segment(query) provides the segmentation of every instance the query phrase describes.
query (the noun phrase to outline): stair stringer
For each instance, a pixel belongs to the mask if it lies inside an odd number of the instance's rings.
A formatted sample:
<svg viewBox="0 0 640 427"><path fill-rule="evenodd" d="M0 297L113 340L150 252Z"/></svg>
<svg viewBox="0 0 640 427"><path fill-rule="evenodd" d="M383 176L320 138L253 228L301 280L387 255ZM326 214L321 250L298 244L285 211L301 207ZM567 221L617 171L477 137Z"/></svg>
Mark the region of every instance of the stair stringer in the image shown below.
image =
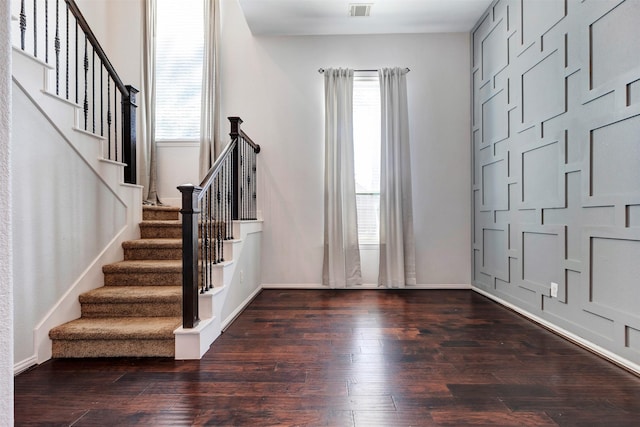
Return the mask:
<svg viewBox="0 0 640 427"><path fill-rule="evenodd" d="M52 352L52 343L48 335L50 329L80 316L79 295L103 285L102 266L123 259L122 242L140 238L138 225L142 220L142 186L123 183L123 163L103 159L103 150L104 138L86 131L78 131L79 106L46 91L52 67L14 47L12 58L12 74L15 90L22 92L82 161L118 202L124 206L124 220L121 227L113 233L111 240L101 248L96 256L87 263L83 270L68 286L64 284L66 290L48 310L33 329L33 354L26 358L21 357L14 365L14 371L19 372L34 364L39 364L51 358ZM23 334L31 331L16 331Z"/></svg>
<svg viewBox="0 0 640 427"><path fill-rule="evenodd" d="M233 259L216 265L214 273L215 282L221 285L199 296L199 315L200 321L196 328L188 329L181 327L175 330L175 360L194 360L201 359L210 346L261 290L260 280L253 280L247 288L243 275L243 267L249 265L259 274L260 268L260 254L252 254L245 250L245 245L262 232L262 221L234 221L234 234L238 239L226 243L231 246L230 251L225 247L225 254L233 253ZM250 276L255 277L256 273Z"/></svg>

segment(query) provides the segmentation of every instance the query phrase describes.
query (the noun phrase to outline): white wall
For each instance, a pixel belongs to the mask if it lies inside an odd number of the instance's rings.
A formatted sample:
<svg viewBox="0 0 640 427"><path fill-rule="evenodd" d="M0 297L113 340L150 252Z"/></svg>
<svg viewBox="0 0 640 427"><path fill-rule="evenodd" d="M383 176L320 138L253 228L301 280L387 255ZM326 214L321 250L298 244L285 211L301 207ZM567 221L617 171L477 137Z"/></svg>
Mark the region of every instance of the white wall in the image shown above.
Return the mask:
<svg viewBox="0 0 640 427"><path fill-rule="evenodd" d="M13 382L13 304L12 232L11 199L11 149L10 145L12 108L10 102L0 102L0 260L0 325L0 415L0 425L7 426L13 425L14 418L13 401L14 390ZM11 78L10 13L9 2L1 2L0 7L0 99L5 100L11 99Z"/></svg>
<svg viewBox="0 0 640 427"><path fill-rule="evenodd" d="M138 97L138 141L142 137L141 128L141 109L143 108L141 75L142 65L142 51L144 8L144 0L77 0L78 5L90 26L125 84L131 84L141 91ZM199 183L198 174L198 166L199 146L196 142L159 142L157 146L157 160L158 176L157 189L160 200L166 204L180 206L180 194L176 187L184 183Z"/></svg>
<svg viewBox="0 0 640 427"><path fill-rule="evenodd" d="M323 151L324 137L323 77L316 71L321 67L378 68L388 66L409 67L408 85L414 184L414 207L418 284L470 284L470 205L468 193L470 176L469 135L470 118L469 43L467 34L394 35L374 36L252 37L236 0L224 0L222 4L221 65L222 100L222 123L227 126L226 116L239 115L244 121L243 129L264 148L259 156L259 203L264 217L262 279L265 284L321 284L323 225Z"/></svg>

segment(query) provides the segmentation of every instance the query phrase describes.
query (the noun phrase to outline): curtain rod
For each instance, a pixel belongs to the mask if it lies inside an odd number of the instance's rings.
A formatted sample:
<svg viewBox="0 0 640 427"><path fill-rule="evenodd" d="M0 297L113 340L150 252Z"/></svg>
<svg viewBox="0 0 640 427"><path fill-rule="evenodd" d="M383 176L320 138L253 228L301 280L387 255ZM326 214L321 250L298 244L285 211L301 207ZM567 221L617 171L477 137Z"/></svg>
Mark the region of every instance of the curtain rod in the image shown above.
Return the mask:
<svg viewBox="0 0 640 427"><path fill-rule="evenodd" d="M357 69L352 71L356 72L375 72L380 71L377 69ZM323 74L325 71L324 67L317 70L321 74ZM404 68L405 72L410 72L410 69L408 68Z"/></svg>

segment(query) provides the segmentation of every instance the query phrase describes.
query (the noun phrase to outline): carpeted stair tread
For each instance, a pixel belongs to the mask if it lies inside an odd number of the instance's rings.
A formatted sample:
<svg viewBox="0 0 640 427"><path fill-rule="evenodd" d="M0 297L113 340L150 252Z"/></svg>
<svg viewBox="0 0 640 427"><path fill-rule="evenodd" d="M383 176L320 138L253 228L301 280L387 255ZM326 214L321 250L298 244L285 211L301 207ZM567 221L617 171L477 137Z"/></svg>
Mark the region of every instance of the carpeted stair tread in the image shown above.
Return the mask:
<svg viewBox="0 0 640 427"><path fill-rule="evenodd" d="M182 302L182 287L178 286L104 286L79 295L80 304L111 303L145 304L160 303Z"/></svg>
<svg viewBox="0 0 640 427"><path fill-rule="evenodd" d="M181 273L182 269L182 260L125 260L103 266L103 273L107 274L118 273L168 273L177 272Z"/></svg>
<svg viewBox="0 0 640 427"><path fill-rule="evenodd" d="M173 331L181 325L182 318L178 317L124 317L122 318L79 318L52 329L49 334L50 338L56 340L123 340L136 339L143 340L174 339Z"/></svg>
<svg viewBox="0 0 640 427"><path fill-rule="evenodd" d="M181 220L143 220L140 224L141 227L147 226L164 227L170 227L181 226L182 222Z"/></svg>

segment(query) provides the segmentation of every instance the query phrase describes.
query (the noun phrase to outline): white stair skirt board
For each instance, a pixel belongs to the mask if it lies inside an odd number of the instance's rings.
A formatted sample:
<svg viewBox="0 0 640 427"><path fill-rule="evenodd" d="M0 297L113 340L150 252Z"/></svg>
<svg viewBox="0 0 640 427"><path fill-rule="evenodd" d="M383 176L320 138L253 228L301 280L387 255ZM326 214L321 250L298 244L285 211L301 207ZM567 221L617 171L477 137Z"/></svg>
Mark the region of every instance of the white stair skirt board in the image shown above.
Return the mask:
<svg viewBox="0 0 640 427"><path fill-rule="evenodd" d="M617 365L640 376L640 365L616 355L609 351L554 324L502 299L474 286L472 289L476 292L514 311L547 329L548 329L579 346L584 348Z"/></svg>
<svg viewBox="0 0 640 427"><path fill-rule="evenodd" d="M195 328L187 329L180 327L174 331L175 339L175 360L198 360L202 358L204 354L208 351L211 345L220 334L219 322L214 318L201 319L199 323Z"/></svg>

